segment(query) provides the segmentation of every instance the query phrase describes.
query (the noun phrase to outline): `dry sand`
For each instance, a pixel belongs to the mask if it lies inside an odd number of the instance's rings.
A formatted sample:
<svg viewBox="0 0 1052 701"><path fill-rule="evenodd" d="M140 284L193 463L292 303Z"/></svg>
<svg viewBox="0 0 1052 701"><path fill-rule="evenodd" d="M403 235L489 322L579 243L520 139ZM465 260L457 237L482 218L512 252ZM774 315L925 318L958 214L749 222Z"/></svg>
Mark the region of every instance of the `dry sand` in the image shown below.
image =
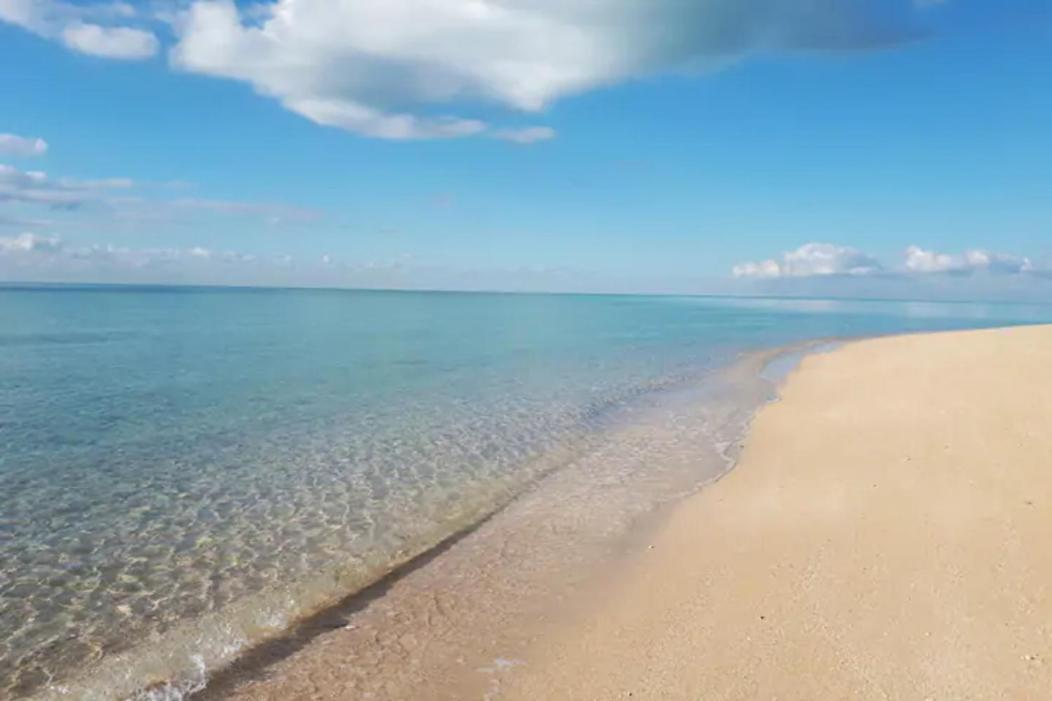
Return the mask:
<svg viewBox="0 0 1052 701"><path fill-rule="evenodd" d="M782 400L763 409L755 420L740 465L720 482L683 502L651 536L651 546L629 560L582 615L537 642L502 685L501 699L777 699L781 700L856 699L1052 699L1052 326L896 337L851 343L831 353L808 357L782 388Z"/></svg>

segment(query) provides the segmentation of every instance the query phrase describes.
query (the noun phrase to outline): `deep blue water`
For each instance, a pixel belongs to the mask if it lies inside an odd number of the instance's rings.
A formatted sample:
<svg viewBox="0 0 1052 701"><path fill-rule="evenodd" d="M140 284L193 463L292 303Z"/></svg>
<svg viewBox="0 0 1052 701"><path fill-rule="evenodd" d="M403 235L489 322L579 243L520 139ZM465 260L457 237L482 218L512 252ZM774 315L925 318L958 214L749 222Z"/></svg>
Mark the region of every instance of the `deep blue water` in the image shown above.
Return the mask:
<svg viewBox="0 0 1052 701"><path fill-rule="evenodd" d="M0 689L0 698L38 694L143 641L184 634L199 620L213 620L251 598L281 595L283 601L242 633L274 627L320 599L311 584L324 571L328 590L358 587L391 558L475 518L534 479L545 455L587 433L602 414L655 390L698 378L744 351L809 339L1052 321L1052 306L669 297L480 294L263 289L18 287L0 290Z"/></svg>

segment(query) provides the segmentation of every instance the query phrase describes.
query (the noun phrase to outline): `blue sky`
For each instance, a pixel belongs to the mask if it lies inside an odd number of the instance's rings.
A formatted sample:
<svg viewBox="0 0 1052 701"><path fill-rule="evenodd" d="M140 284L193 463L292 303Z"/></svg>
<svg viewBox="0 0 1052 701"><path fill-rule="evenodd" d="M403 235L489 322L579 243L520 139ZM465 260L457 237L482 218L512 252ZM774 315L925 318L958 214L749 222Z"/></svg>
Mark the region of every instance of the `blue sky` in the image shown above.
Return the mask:
<svg viewBox="0 0 1052 701"><path fill-rule="evenodd" d="M1052 288L1052 2L967 0L650 0L280 0L250 5L198 0L138 4L0 0L0 200L0 279L17 280L163 282L556 290L706 292L1044 298Z"/></svg>

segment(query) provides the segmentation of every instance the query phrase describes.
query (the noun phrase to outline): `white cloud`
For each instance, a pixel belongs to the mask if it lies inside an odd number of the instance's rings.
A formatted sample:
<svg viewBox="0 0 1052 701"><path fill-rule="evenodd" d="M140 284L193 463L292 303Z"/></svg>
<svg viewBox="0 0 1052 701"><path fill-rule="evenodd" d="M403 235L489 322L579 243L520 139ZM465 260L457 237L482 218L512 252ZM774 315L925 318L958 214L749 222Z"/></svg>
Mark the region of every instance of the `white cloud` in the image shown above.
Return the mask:
<svg viewBox="0 0 1052 701"><path fill-rule="evenodd" d="M770 259L760 261L740 263L732 267L732 275L737 278L777 278L782 276L782 267L777 260Z"/></svg>
<svg viewBox="0 0 1052 701"><path fill-rule="evenodd" d="M81 180L70 178L51 179L47 174L41 171L23 171L9 165L0 164L0 202L11 201L41 204L56 207L74 207L91 200L100 199L104 191L130 188L135 184L128 178L115 178L91 180Z"/></svg>
<svg viewBox="0 0 1052 701"><path fill-rule="evenodd" d="M1037 266L1028 258L981 249L970 249L958 254L942 253L910 245L905 251L901 266L884 266L877 259L854 248L824 243L808 243L793 251L784 253L780 259L770 259L733 265L733 277L761 279L816 277L834 275L863 276L878 274L919 276L935 274L966 275L981 273L996 275L1032 274L1049 277L1052 271Z"/></svg>
<svg viewBox="0 0 1052 701"><path fill-rule="evenodd" d="M48 145L46 141L40 138L29 138L7 133L0 133L0 155L5 155L15 157L35 157L44 155L48 149Z"/></svg>
<svg viewBox="0 0 1052 701"><path fill-rule="evenodd" d="M856 0L852 2L817 2L810 0L647 0L291 0L277 0L240 9L232 0L195 0L173 22L178 39L169 56L173 65L183 70L244 81L287 108L318 123L376 137L396 139L460 137L492 130L479 118L447 114L442 106L487 103L527 112L537 112L559 98L661 71L714 68L753 52L771 51L864 49L914 38L916 9L911 0ZM544 131L519 132L522 144L547 138Z"/></svg>
<svg viewBox="0 0 1052 701"><path fill-rule="evenodd" d="M143 248L104 244L80 244L51 237L23 234L16 237L0 238L0 279L33 282L83 282L246 285L424 289L497 289L541 291L555 289L586 291L598 287L596 275L586 271L540 266L479 269L420 262L405 254L386 259L345 260L328 254L295 256L284 254L259 255L200 246Z"/></svg>
<svg viewBox="0 0 1052 701"><path fill-rule="evenodd" d="M46 237L27 232L15 236L0 238L0 263L5 271L18 270L25 272L86 272L99 275L101 280L113 274L135 270L167 268L185 271L200 270L202 266L226 266L253 263L257 257L233 251L217 251L199 246L184 248L136 248L97 244L82 246L72 245L55 236Z"/></svg>
<svg viewBox="0 0 1052 701"><path fill-rule="evenodd" d="M768 278L843 275L857 276L874 274L882 271L883 267L876 259L854 248L826 243L813 242L805 244L794 250L784 253L780 260L770 259L736 265L732 268L732 275L741 278Z"/></svg>
<svg viewBox="0 0 1052 701"><path fill-rule="evenodd" d="M53 178L43 171L22 170L10 165L0 164L0 205L7 204L63 210L74 210L91 204L93 213L109 216L112 223L132 224L137 226L166 224L188 221L199 215L238 217L257 220L273 226L303 224L317 221L324 216L320 211L277 202L257 202L215 199L201 197L149 198L128 190L138 185L131 179L122 177L87 179L64 177ZM5 216L0 213L0 228L50 227L54 222L21 216Z"/></svg>
<svg viewBox="0 0 1052 701"><path fill-rule="evenodd" d="M231 0L186 0L156 5L149 17L126 2L64 2L60 0L0 0L0 19L83 53L114 59L142 59L156 54L160 44L149 23L170 22L177 40L170 53L171 64L183 70L243 81L292 111L318 123L374 137L396 139L465 137L484 133L524 145L553 137L551 128L501 129L478 118L450 112L484 108L485 104L536 113L562 97L664 71L714 69L756 52L806 50L833 51L867 49L917 37L917 0L854 0L850 2L816 2L812 0L545 0L273 0L239 5Z"/></svg>
<svg viewBox="0 0 1052 701"><path fill-rule="evenodd" d="M322 125L336 127L368 136L395 140L456 138L474 135L486 130L486 126L482 121L448 116L424 118L407 113L386 113L362 104L341 100L314 98L290 98L283 102L287 108Z"/></svg>
<svg viewBox="0 0 1052 701"><path fill-rule="evenodd" d="M27 254L37 252L55 252L61 249L61 241L56 237L42 237L32 233L26 232L12 237L0 237L0 254Z"/></svg>
<svg viewBox="0 0 1052 701"><path fill-rule="evenodd" d="M0 164L0 201L11 201L35 203L53 206L76 206L84 201L83 193L66 189L50 181L45 173L38 171L21 171L11 166Z"/></svg>
<svg viewBox="0 0 1052 701"><path fill-rule="evenodd" d="M557 136L555 130L549 127L538 126L515 129L502 129L496 130L493 134L494 138L520 144L530 144L553 139Z"/></svg>
<svg viewBox="0 0 1052 701"><path fill-rule="evenodd" d="M44 38L57 41L74 51L105 58L131 60L147 58L157 53L160 44L153 32L145 29L125 26L138 15L133 6L124 2L66 3L59 0L0 0L0 20L15 25Z"/></svg>
<svg viewBox="0 0 1052 701"><path fill-rule="evenodd" d="M909 246L905 253L905 270L917 273L938 273L967 274L984 271L993 273L1014 274L1036 271L1029 258L996 253L981 249L971 249L959 254L949 254L923 249L917 246Z"/></svg>
<svg viewBox="0 0 1052 701"><path fill-rule="evenodd" d="M217 218L240 219L245 224L264 224L271 226L306 224L322 219L322 212L278 202L256 202L189 197L160 197L150 183L140 184L126 177L94 178L53 177L40 170L24 170L0 162L0 230L57 230L72 231L103 226L113 231L138 231L181 224L204 225L215 224ZM40 251L63 254L48 260L108 261L107 264L172 260L227 261L231 257L200 246L174 252L170 249L126 250L109 247L72 248L60 244L56 237L25 233L0 238L0 251L10 256L16 253L27 254L21 262L45 263ZM54 217L42 218L33 214L41 209L54 210ZM235 260L244 263L249 257L236 255ZM170 190L169 184L161 184L162 190Z"/></svg>
<svg viewBox="0 0 1052 701"><path fill-rule="evenodd" d="M106 58L130 60L147 58L157 53L159 46L157 38L150 32L126 27L106 27L94 24L76 23L63 28L61 36L63 43L68 47L82 53Z"/></svg>
<svg viewBox="0 0 1052 701"><path fill-rule="evenodd" d="M907 247L905 265L907 269L916 272L947 272L954 268L956 263L952 256L922 249L916 246Z"/></svg>

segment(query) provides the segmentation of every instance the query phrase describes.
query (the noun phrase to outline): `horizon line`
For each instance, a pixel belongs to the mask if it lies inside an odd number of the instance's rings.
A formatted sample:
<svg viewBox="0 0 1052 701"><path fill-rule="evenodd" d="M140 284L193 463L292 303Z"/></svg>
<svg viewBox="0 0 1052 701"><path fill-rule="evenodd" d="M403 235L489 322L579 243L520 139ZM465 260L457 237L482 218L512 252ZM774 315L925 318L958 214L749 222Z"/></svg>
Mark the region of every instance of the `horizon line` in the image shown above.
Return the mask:
<svg viewBox="0 0 1052 701"><path fill-rule="evenodd" d="M0 292L17 290L44 291L51 289L82 290L115 288L128 290L247 291L273 292L278 291L363 292L386 293L433 294L522 295L542 296L700 298L756 300L922 303L931 304L974 304L1040 306L1052 306L1052 301L960 298L946 299L928 299L909 297L870 297L764 294L704 292L635 292L475 289L311 286L294 285L205 284L170 282L70 282L0 280Z"/></svg>

